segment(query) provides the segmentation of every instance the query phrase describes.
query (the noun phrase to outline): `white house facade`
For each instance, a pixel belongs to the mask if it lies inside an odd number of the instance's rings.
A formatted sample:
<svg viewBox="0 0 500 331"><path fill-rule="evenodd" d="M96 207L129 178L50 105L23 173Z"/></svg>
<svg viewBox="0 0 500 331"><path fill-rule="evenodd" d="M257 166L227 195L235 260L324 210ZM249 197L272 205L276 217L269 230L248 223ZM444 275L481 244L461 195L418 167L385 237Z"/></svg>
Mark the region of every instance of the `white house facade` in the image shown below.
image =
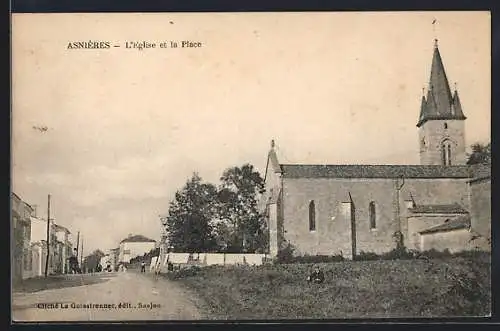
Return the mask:
<svg viewBox="0 0 500 331"><path fill-rule="evenodd" d="M132 258L143 255L147 253L156 248L156 241L141 235L129 235L128 237L120 242L119 259L118 263L129 263Z"/></svg>

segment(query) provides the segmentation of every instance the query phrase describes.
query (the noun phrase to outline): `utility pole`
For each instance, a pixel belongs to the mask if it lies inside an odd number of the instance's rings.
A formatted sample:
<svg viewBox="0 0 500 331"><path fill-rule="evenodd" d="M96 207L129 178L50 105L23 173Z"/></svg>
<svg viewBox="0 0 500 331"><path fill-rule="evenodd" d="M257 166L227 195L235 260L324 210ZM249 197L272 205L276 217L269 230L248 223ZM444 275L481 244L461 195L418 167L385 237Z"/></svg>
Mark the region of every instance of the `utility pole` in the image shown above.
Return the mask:
<svg viewBox="0 0 500 331"><path fill-rule="evenodd" d="M83 267L83 236L82 236L81 251L81 256L80 263L82 269Z"/></svg>
<svg viewBox="0 0 500 331"><path fill-rule="evenodd" d="M404 178L404 176L402 176L396 180L395 186L396 190L396 194L395 213L396 228L395 237L396 245L398 249L402 248L403 244L403 240L401 230L401 225L400 204L400 192L403 187L405 183ZM401 182L400 181L401 178Z"/></svg>
<svg viewBox="0 0 500 331"><path fill-rule="evenodd" d="M76 255L77 259L79 255L79 249L80 235L80 231L78 231L77 236L77 245L76 250L77 250Z"/></svg>
<svg viewBox="0 0 500 331"><path fill-rule="evenodd" d="M50 199L51 197L49 193L48 197L47 214L47 224L46 235L47 253L45 267L45 277L49 276L48 275L49 260L50 254L50 220L51 222L50 215Z"/></svg>

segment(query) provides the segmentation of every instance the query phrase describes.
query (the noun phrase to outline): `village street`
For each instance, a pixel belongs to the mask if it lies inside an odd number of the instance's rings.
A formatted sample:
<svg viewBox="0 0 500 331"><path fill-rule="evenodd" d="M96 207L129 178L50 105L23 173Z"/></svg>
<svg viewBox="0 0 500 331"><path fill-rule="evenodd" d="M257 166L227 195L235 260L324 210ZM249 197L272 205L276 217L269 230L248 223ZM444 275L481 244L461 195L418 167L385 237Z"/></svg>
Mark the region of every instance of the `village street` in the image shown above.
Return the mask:
<svg viewBox="0 0 500 331"><path fill-rule="evenodd" d="M65 275L67 281L77 281L85 285L60 288L44 290L32 293L20 292L14 292L12 302L12 320L17 322L42 321L116 321L139 320L176 320L199 319L203 318L185 292L175 284L161 277L157 280L150 274L141 274L131 271L119 273L102 273L91 275ZM100 307L81 307L89 304L101 305ZM114 305L113 307L103 307L102 305Z"/></svg>

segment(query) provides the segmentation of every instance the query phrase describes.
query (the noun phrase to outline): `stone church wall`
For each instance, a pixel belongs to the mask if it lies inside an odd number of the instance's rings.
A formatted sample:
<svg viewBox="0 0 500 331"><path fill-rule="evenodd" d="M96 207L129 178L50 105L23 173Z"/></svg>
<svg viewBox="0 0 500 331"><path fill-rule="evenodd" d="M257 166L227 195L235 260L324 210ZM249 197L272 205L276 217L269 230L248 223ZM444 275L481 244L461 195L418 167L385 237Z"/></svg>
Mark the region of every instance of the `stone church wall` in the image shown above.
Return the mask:
<svg viewBox="0 0 500 331"><path fill-rule="evenodd" d="M491 239L491 179L489 178L470 182L471 198L471 226L473 230L488 239Z"/></svg>
<svg viewBox="0 0 500 331"><path fill-rule="evenodd" d="M453 230L455 231L440 232L422 235L421 242L423 250L432 250L443 251L447 250L451 253L455 253L460 252L466 250L470 250L475 249L473 245L470 241L470 232L466 229Z"/></svg>
<svg viewBox="0 0 500 331"><path fill-rule="evenodd" d="M359 251L381 253L389 251L395 247L393 235L397 228L395 217L395 199L396 193L393 179L353 179L331 178L284 178L283 185L284 200L283 205L283 228L284 236L297 250L297 254L322 255L332 255L342 253L347 259L351 257L350 251L352 247L351 223L342 212L342 203L348 202L350 193L355 209L355 217L356 233L354 237L357 254ZM407 235L407 217L405 201L411 194L417 204L433 204L460 203L468 209L468 196L466 179L406 179L403 187L400 192L400 209L401 229L406 239ZM316 231L309 231L309 204L311 200L315 200ZM369 205L372 200L375 204L376 228L370 230L369 211Z"/></svg>
<svg viewBox="0 0 500 331"><path fill-rule="evenodd" d="M452 158L451 156L452 165L462 165L466 163L465 142L465 134L464 121L460 120L432 120L425 123L419 130L421 165L443 165L442 159L441 144L446 138L452 142ZM422 140L425 140L425 147L422 143Z"/></svg>

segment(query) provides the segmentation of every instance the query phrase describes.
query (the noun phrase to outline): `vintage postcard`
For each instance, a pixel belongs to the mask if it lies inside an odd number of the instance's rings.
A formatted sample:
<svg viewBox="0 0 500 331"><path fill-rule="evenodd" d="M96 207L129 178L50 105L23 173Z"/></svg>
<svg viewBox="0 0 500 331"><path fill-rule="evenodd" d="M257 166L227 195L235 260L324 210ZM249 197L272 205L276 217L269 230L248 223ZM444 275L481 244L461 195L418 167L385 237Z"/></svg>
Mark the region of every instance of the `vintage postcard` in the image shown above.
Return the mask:
<svg viewBox="0 0 500 331"><path fill-rule="evenodd" d="M195 320L267 320L486 317L491 315L491 158L490 137L491 59L490 12L385 12L12 14L12 216L11 220L12 320L18 322L65 321Z"/></svg>

